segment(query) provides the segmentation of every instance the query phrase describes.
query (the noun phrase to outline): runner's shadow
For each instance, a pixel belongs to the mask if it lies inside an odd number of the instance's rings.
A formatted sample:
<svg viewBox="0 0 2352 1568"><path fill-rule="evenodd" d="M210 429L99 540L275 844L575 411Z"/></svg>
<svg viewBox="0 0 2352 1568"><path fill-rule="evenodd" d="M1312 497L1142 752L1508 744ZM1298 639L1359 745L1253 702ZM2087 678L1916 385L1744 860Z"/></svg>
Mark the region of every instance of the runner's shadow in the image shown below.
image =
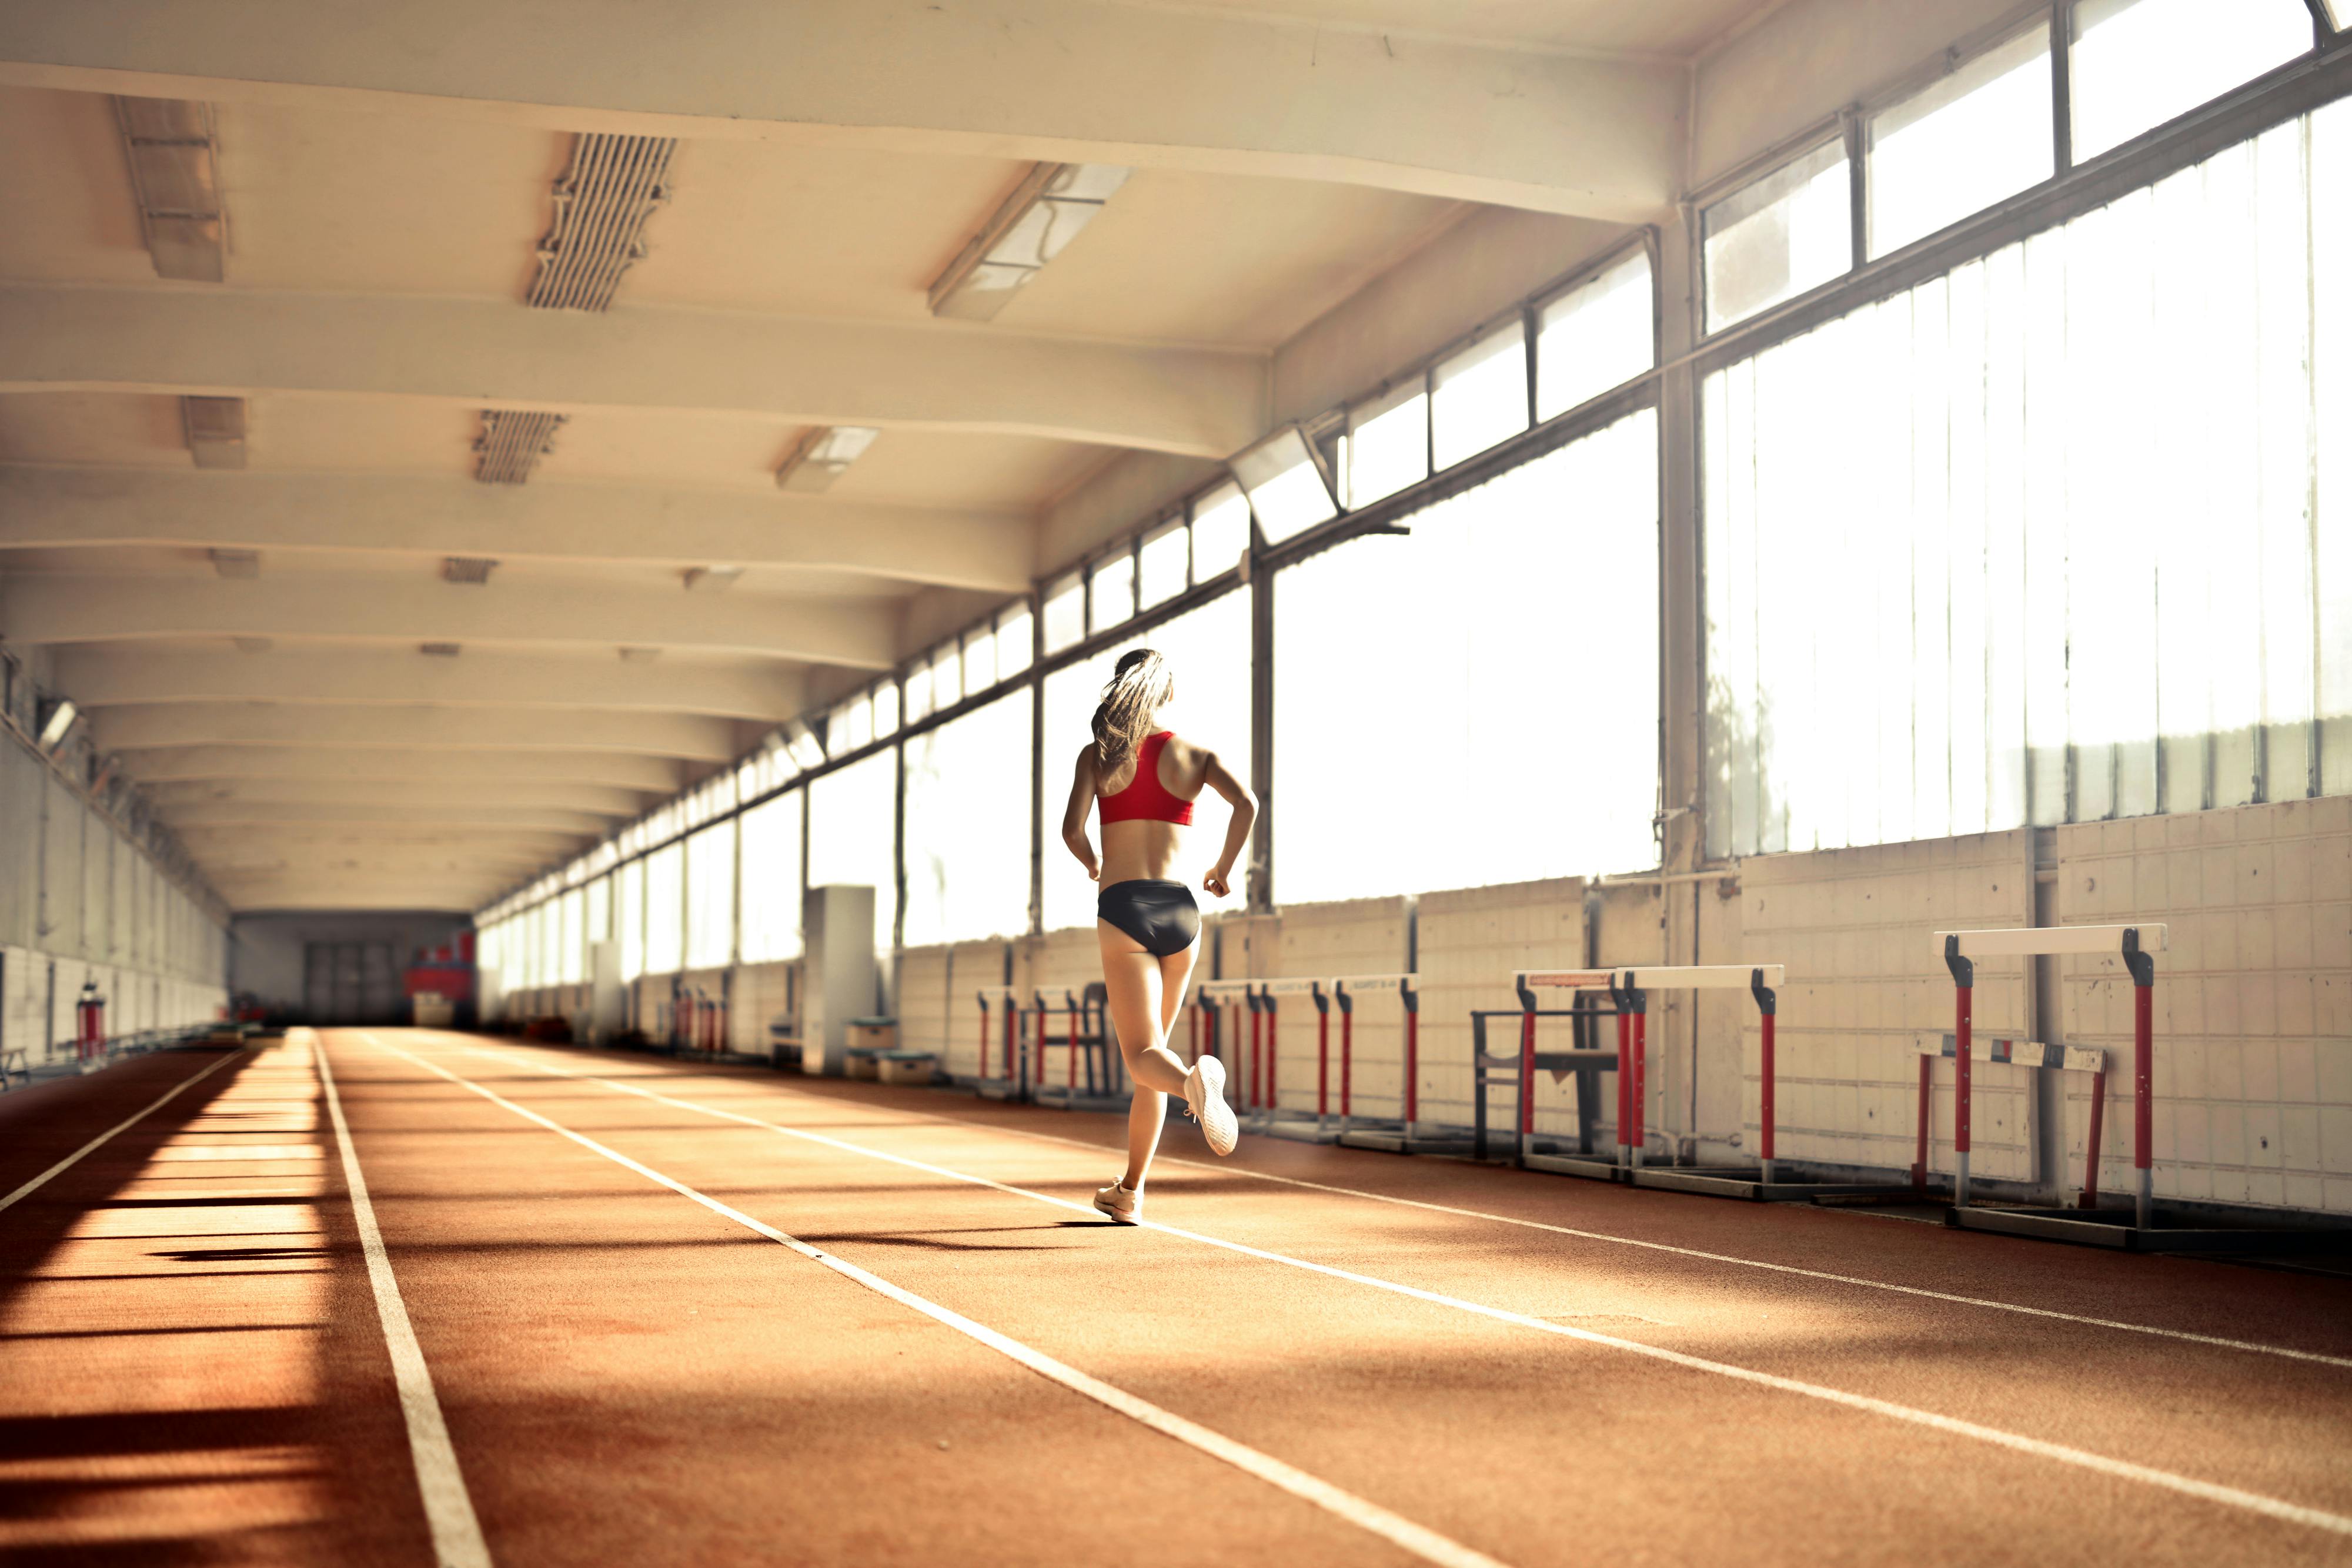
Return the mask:
<svg viewBox="0 0 2352 1568"><path fill-rule="evenodd" d="M855 1233L797 1233L797 1239L814 1246L854 1244L954 1251L1025 1251L1052 1249L1045 1247L986 1242L972 1243L943 1239L938 1235ZM1060 1228L1059 1225L964 1227L953 1234L980 1234Z"/></svg>

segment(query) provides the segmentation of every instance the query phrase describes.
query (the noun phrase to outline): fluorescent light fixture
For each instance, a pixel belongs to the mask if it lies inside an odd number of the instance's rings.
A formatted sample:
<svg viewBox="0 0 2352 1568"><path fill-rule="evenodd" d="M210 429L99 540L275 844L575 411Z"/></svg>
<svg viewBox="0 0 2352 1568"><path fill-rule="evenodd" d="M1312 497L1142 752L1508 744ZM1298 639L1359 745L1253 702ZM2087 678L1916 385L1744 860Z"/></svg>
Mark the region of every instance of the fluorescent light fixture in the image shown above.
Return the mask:
<svg viewBox="0 0 2352 1568"><path fill-rule="evenodd" d="M234 580L252 580L259 577L259 559L257 550L233 549L213 549L208 551L208 557L218 577Z"/></svg>
<svg viewBox="0 0 2352 1568"><path fill-rule="evenodd" d="M1041 163L1034 165L996 213L931 286L929 307L934 316L970 320L992 320L1015 293L1066 247L1127 180L1130 170L1121 165Z"/></svg>
<svg viewBox="0 0 2352 1568"><path fill-rule="evenodd" d="M617 648L618 657L624 662L638 664L650 664L659 659L663 651L659 646L624 645Z"/></svg>
<svg viewBox="0 0 2352 1568"><path fill-rule="evenodd" d="M79 716L77 706L69 700L59 698L48 705L38 732L38 744L44 751L55 751L72 728Z"/></svg>
<svg viewBox="0 0 2352 1568"><path fill-rule="evenodd" d="M487 585L491 570L499 564L497 560L486 558L448 557L444 559L443 575L445 580L454 584L478 586Z"/></svg>
<svg viewBox="0 0 2352 1568"><path fill-rule="evenodd" d="M709 566L688 569L683 574L684 587L688 591L716 592L724 591L734 585L745 570L740 566Z"/></svg>
<svg viewBox="0 0 2352 1568"><path fill-rule="evenodd" d="M204 102L119 96L112 99L131 172L145 243L158 277L219 283L224 277L226 214L219 188L211 110Z"/></svg>
<svg viewBox="0 0 2352 1568"><path fill-rule="evenodd" d="M789 722L785 731L788 748L794 760L803 770L819 766L825 760L824 747L806 723L797 719Z"/></svg>
<svg viewBox="0 0 2352 1568"><path fill-rule="evenodd" d="M181 399L184 435L194 465L197 468L240 470L246 466L247 405L241 397L184 396Z"/></svg>
<svg viewBox="0 0 2352 1568"><path fill-rule="evenodd" d="M877 428L848 425L817 426L802 438L778 467L776 478L779 487L803 493L824 492L872 444L880 433Z"/></svg>
<svg viewBox="0 0 2352 1568"><path fill-rule="evenodd" d="M1280 542L1339 515L1330 483L1299 425L1286 425L1231 458L1229 465L1245 493L1268 543Z"/></svg>

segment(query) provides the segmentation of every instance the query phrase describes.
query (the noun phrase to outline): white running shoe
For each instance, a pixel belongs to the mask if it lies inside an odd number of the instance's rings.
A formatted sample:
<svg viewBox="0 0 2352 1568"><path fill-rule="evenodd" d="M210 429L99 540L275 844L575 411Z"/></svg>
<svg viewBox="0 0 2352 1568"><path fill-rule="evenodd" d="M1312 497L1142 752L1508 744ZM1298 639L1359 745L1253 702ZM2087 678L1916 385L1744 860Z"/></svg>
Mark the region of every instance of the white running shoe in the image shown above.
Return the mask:
<svg viewBox="0 0 2352 1568"><path fill-rule="evenodd" d="M1201 1124L1212 1152L1221 1156L1230 1155L1237 1144L1238 1120L1223 1098L1224 1069L1221 1060L1210 1055L1197 1061L1186 1078L1184 1095L1188 1111Z"/></svg>
<svg viewBox="0 0 2352 1568"><path fill-rule="evenodd" d="M1118 1224L1133 1225L1139 1222L1141 1207L1141 1194L1127 1188L1121 1184L1115 1184L1097 1190L1093 1201L1095 1207Z"/></svg>

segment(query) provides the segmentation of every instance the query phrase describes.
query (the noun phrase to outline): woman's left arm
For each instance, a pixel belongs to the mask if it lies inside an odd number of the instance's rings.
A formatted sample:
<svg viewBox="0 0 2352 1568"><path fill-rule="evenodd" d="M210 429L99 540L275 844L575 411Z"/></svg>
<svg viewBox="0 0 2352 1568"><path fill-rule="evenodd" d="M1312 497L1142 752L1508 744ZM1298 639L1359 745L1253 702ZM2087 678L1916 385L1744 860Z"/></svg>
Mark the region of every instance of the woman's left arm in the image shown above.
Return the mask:
<svg viewBox="0 0 2352 1568"><path fill-rule="evenodd" d="M1213 790L1231 805L1232 811L1222 853L1202 882L1204 889L1220 897L1228 896L1231 870L1248 844L1258 810L1258 802L1250 789L1229 771L1213 753L1204 753L1206 788Z"/></svg>

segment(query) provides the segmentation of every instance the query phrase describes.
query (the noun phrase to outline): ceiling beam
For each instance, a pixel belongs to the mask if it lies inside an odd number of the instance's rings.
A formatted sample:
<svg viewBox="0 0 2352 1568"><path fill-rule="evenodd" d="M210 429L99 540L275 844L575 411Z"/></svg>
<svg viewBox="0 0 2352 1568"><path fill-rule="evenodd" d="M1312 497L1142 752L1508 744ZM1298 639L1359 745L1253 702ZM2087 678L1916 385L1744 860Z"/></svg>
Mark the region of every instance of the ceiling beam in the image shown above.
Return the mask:
<svg viewBox="0 0 2352 1568"><path fill-rule="evenodd" d="M685 26L671 9L621 0L574 0L554 26L545 7L524 0L407 0L396 6L322 7L308 0L225 0L194 8L163 0L0 7L0 81L155 96L478 116L562 130L770 140L919 153L1126 164L1348 183L1559 213L1628 220L1668 203L1679 152L1686 70L1682 61L1592 57L1505 41L1478 42L1201 5L1107 5L1078 0L968 0L950 6L910 0L704 0Z"/></svg>
<svg viewBox="0 0 2352 1568"><path fill-rule="evenodd" d="M414 826L466 827L514 831L541 830L598 838L611 827L610 819L592 813L543 807L450 804L347 803L233 800L195 801L158 808L158 815L179 832L200 827L245 826L332 825L358 829Z"/></svg>
<svg viewBox="0 0 2352 1568"><path fill-rule="evenodd" d="M17 644L131 642L166 637L279 636L339 642L449 643L502 647L551 643L603 650L617 644L706 650L877 670L892 665L896 607L838 601L772 598L739 591L706 595L597 583L495 580L484 587L453 585L420 575L415 578L320 577L299 582L260 580L17 576L0 583L0 635Z"/></svg>
<svg viewBox="0 0 2352 1568"><path fill-rule="evenodd" d="M427 400L463 408L520 408L566 413L634 410L751 416L810 424L846 424L1017 434L1222 460L1257 435L1263 422L1271 360L1260 352L1030 337L951 325L797 319L634 306L604 314L520 308L509 301L439 297L10 285L0 288L0 392L65 391L226 395L280 392Z"/></svg>
<svg viewBox="0 0 2352 1568"><path fill-rule="evenodd" d="M762 724L779 723L803 711L808 702L800 671L777 664L748 667L685 661L628 662L606 649L602 655L565 656L468 649L453 660L414 653L388 656L385 650L291 644L257 653L176 650L165 653L119 643L58 649L53 667L56 685L87 711L130 704L238 702L418 705L440 707L585 709L703 715Z"/></svg>
<svg viewBox="0 0 2352 1568"><path fill-rule="evenodd" d="M681 789L686 779L681 765L668 758L607 752L446 751L417 748L346 749L247 746L195 747L134 752L123 758L123 769L140 782L243 779L412 779L453 782L489 779L552 779L601 784L667 795Z"/></svg>
<svg viewBox="0 0 2352 1568"><path fill-rule="evenodd" d="M614 562L686 568L715 564L834 570L908 582L1015 594L1027 591L1032 574L1034 524L1024 516L850 502L773 490L743 494L561 484L484 485L464 477L0 465L0 549L155 545L269 550L401 552L429 556L492 556L503 561Z"/></svg>
<svg viewBox="0 0 2352 1568"><path fill-rule="evenodd" d="M207 746L380 749L610 751L714 763L730 762L736 755L733 721L692 715L481 709L438 710L418 707L182 703L108 707L89 715L93 742L102 751L135 752L144 749Z"/></svg>
<svg viewBox="0 0 2352 1568"><path fill-rule="evenodd" d="M400 806L552 810L616 820L635 818L649 800L637 790L554 779L429 780L373 778L326 779L269 778L163 780L143 783L142 793L160 816L170 821L178 810L198 805L229 804L377 807Z"/></svg>

